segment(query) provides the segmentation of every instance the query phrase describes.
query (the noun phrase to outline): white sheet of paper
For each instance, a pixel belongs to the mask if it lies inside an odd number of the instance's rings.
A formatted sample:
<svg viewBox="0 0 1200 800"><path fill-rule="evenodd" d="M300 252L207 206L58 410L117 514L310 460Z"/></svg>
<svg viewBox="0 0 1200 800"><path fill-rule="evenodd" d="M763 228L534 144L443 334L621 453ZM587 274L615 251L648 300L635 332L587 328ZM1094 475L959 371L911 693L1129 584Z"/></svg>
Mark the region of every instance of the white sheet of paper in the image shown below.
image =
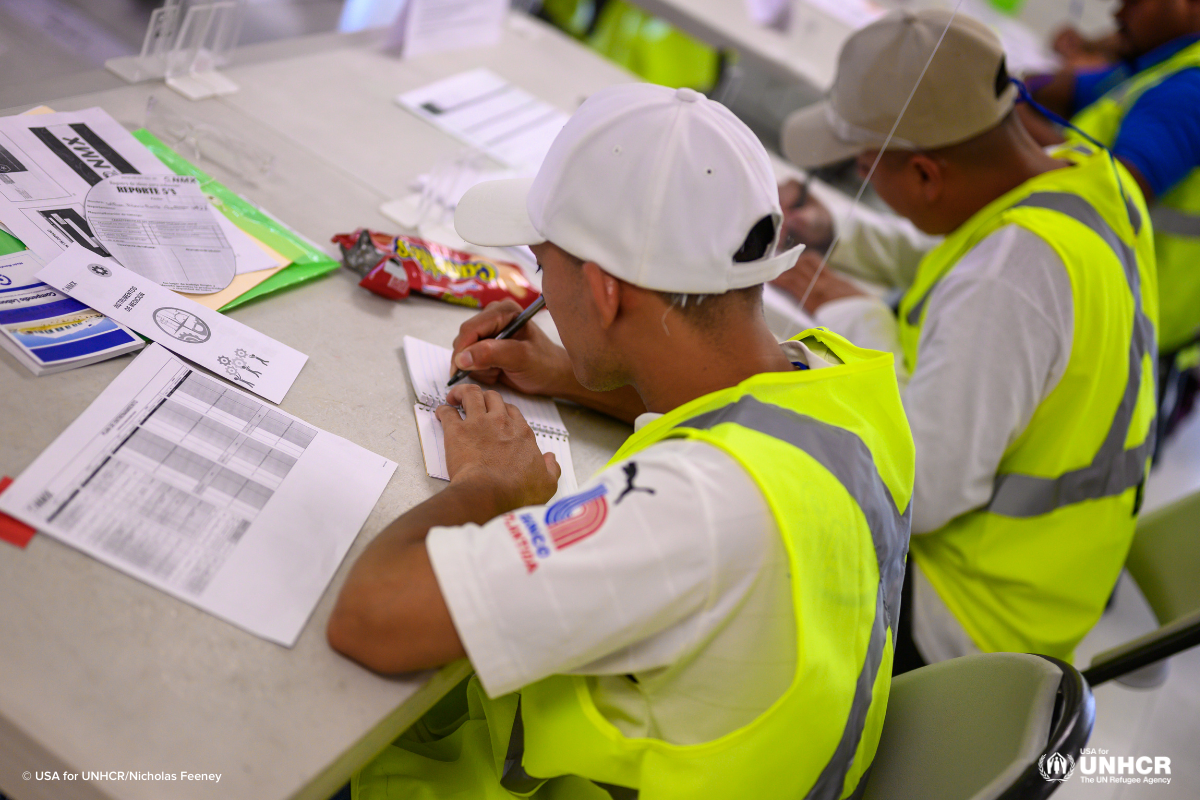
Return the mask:
<svg viewBox="0 0 1200 800"><path fill-rule="evenodd" d="M77 245L73 245L38 273L38 279L105 314L184 357L275 403L281 402L307 360L306 355L218 312L207 308L123 267L111 258L102 258Z"/></svg>
<svg viewBox="0 0 1200 800"><path fill-rule="evenodd" d="M0 220L40 258L47 263L73 242L108 256L85 219L84 201L91 188L106 178L118 174L171 174L170 170L107 113L98 107L82 111L34 115L19 115L0 118Z"/></svg>
<svg viewBox="0 0 1200 800"><path fill-rule="evenodd" d="M159 345L149 345L0 497L0 510L121 571L263 638L291 647L396 468L396 463L293 417L188 366Z"/></svg>
<svg viewBox="0 0 1200 800"><path fill-rule="evenodd" d="M421 403L432 408L444 403L448 391L447 382L451 376L451 350L411 336L404 336L405 357L410 377ZM530 425L536 429L565 436L567 431L554 401L548 398L525 395L502 386L487 386L483 388L499 391L505 402L517 407ZM464 382L474 382L467 378Z"/></svg>
<svg viewBox="0 0 1200 800"><path fill-rule="evenodd" d="M791 0L745 0L747 11L751 19L756 23L763 26L775 28L782 31L786 29L791 7Z"/></svg>
<svg viewBox="0 0 1200 800"><path fill-rule="evenodd" d="M487 69L480 67L399 95L395 99L404 108L508 166L531 175L536 173L550 146L570 115L539 99Z"/></svg>
<svg viewBox="0 0 1200 800"><path fill-rule="evenodd" d="M388 36L386 47L398 47L404 57L409 57L470 47L488 47L500 42L509 4L506 0L405 0Z"/></svg>
<svg viewBox="0 0 1200 800"><path fill-rule="evenodd" d="M449 481L442 426L433 410L445 402L451 362L451 350L407 335L404 340L405 360L419 403L413 408L428 475ZM555 497L573 493L578 487L569 444L569 434L552 399L528 396L500 386L487 386L500 393L506 403L516 406L534 431L539 448L543 453L554 452L562 471Z"/></svg>
<svg viewBox="0 0 1200 800"><path fill-rule="evenodd" d="M449 477L445 454L444 429L431 408L418 404L413 407L427 473L430 477L448 481ZM552 500L572 494L578 489L569 443L569 437L547 433L534 429L534 435L541 453L554 453L562 471L556 492Z"/></svg>

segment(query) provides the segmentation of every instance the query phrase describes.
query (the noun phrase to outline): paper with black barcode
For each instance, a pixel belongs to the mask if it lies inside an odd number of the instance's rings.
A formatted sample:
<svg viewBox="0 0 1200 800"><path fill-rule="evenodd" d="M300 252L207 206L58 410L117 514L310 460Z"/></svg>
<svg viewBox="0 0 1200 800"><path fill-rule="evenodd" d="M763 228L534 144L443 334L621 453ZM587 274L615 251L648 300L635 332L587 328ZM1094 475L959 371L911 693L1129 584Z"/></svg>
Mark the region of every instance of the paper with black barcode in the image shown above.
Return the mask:
<svg viewBox="0 0 1200 800"><path fill-rule="evenodd" d="M427 471L430 477L448 480L442 427L433 410L444 403L448 389L446 384L451 374L451 350L407 335L404 339L404 350L410 378L419 402L413 406ZM528 396L500 386L483 386L498 391L506 402L517 407L533 430L540 450L544 453L553 453L562 469L556 497L573 493L577 486L569 444L569 435L553 400Z"/></svg>

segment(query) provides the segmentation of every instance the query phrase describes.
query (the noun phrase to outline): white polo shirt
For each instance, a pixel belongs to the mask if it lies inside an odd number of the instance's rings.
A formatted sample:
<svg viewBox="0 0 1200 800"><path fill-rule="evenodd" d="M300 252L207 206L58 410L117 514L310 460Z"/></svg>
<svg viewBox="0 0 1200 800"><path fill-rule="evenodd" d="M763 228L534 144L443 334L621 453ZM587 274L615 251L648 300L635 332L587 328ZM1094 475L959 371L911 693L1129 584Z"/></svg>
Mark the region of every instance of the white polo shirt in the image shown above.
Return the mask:
<svg viewBox="0 0 1200 800"><path fill-rule="evenodd" d="M628 737L650 736L681 745L713 740L752 721L784 693L795 675L795 624L787 557L780 532L758 486L744 469L721 449L699 440L663 440L600 472L574 495L549 506L524 507L481 525L433 528L425 541L434 571L462 643L487 693L494 698L555 674L590 675L597 708ZM780 345L790 360L816 369L830 364L797 341ZM634 426L638 429L659 415L643 414Z"/></svg>

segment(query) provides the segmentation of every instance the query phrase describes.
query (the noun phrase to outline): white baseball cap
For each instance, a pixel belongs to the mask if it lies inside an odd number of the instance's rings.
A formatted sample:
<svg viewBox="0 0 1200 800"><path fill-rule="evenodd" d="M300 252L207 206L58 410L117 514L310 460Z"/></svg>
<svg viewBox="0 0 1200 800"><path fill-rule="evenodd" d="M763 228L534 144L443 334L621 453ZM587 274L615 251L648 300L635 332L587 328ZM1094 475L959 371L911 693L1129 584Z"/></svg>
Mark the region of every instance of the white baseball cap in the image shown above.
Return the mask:
<svg viewBox="0 0 1200 800"><path fill-rule="evenodd" d="M794 265L803 246L780 252L784 226L770 157L753 133L725 107L688 88L675 90L650 84L626 84L603 89L587 99L563 127L534 178L485 182L469 189L455 208L455 229L464 240L486 246L531 245L549 241L578 258L596 263L609 273L639 287L666 292L714 294L767 282ZM764 255L752 261L734 261L750 232L765 217L773 223L774 239Z"/></svg>
<svg viewBox="0 0 1200 800"><path fill-rule="evenodd" d="M845 42L839 56L837 71L828 100L796 111L786 121L781 135L783 152L795 165L813 167L853 158L863 151L882 147L894 125L896 130L889 146L894 149L929 150L965 141L998 125L1013 108L1018 90L1008 80L1003 45L986 25L966 15L941 9L927 9L919 11L894 11L858 31Z"/></svg>

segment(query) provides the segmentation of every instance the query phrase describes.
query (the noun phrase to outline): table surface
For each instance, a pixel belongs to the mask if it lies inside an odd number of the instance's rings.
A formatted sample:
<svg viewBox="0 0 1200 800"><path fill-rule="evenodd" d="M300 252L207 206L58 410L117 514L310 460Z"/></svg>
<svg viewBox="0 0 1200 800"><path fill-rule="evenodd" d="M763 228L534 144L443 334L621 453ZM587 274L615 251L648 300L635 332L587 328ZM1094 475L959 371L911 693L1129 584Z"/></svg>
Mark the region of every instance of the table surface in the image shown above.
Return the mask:
<svg viewBox="0 0 1200 800"><path fill-rule="evenodd" d="M293 649L263 641L40 534L23 550L0 543L0 790L19 800L90 798L326 799L353 771L406 727L468 670L465 661L434 673L392 678L378 676L333 653L325 641L324 625L350 563L387 523L446 484L427 477L412 414L413 396L402 363L403 334L448 343L470 311L417 296L396 303L370 294L346 271L234 310L230 316L311 356L282 405L284 410L399 463L397 470ZM513 17L498 46L401 61L382 52L375 36L329 36L266 47L267 59L246 52L227 73L241 88L223 99L189 102L158 83L129 86L97 74L81 76L78 84L92 93L29 98L63 111L100 106L131 128L142 125L149 95L179 113L275 153L274 173L251 184L206 161L201 167L317 243L360 226L396 230L377 210L383 202L403 195L415 176L463 147L395 105L394 94L467 69L486 66L566 110L573 110L586 94L632 77L556 32L526 17ZM39 379L0 352L0 474L17 475L129 364L130 356ZM576 471L582 479L593 473L628 435L629 427L591 412L563 405ZM21 780L25 770L222 773L221 783Z"/></svg>

